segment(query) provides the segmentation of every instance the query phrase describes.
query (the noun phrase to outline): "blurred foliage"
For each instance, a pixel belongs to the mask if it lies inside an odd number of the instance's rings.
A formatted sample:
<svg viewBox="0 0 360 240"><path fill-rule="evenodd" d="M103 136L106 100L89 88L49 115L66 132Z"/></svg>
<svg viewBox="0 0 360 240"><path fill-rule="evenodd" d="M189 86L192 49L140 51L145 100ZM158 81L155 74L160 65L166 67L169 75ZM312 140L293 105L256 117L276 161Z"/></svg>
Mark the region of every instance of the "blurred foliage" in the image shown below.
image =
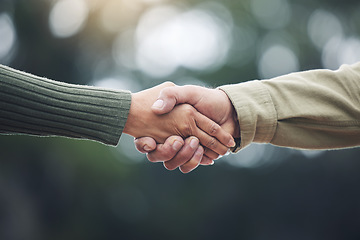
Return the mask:
<svg viewBox="0 0 360 240"><path fill-rule="evenodd" d="M310 153L267 146L256 147L252 150L218 161L212 167L201 167L192 173L184 175L178 171L168 172L159 164L148 163L143 155L136 153L130 139L123 136L119 146L115 148L93 142L60 138L41 138L25 136L2 136L0 138L0 239L166 239L359 239L360 209L360 174L359 149ZM214 3L200 0L154 1L117 1L123 4L139 4L129 10L129 19L124 11L113 16L121 18L116 24L119 28L114 31L106 30L100 22L102 8L106 1L86 0L91 7L83 27L69 37L56 37L49 27L49 17L52 10L59 1L0 0L0 23L11 21L16 38L9 49L0 49L9 52L0 58L0 63L38 75L65 82L81 84L96 84L99 80L109 78L119 80L120 86L134 91L146 88L169 79L179 84L194 83L209 86L216 86L266 77L260 70L264 53L273 43L282 46L295 63L296 70L305 70L326 67L325 49L318 49L309 36L308 25L313 13L319 9L333 15L340 23L344 38L351 37L356 40L352 46L356 47L360 28L359 2L354 0L341 1L327 0L299 1L276 0L267 2L288 6L288 24L275 28L276 21L261 22L254 16L253 2L264 5L264 17L272 8L265 0L241 1L227 0L215 3L215 7L221 4L227 11L212 11L213 16L225 21L230 13L232 23L229 48L225 60L219 65L199 70L179 66L172 73L162 77L151 76L139 68L133 68L114 59L114 41L131 28L134 32L148 10L162 5L175 6L181 9L191 9L205 3ZM0 45L5 46L5 36L0 30ZM236 34L236 29L248 29L246 36L240 31ZM132 49L135 39L124 49ZM286 63L280 70L287 72ZM272 41L270 45L265 44L268 38Z"/></svg>

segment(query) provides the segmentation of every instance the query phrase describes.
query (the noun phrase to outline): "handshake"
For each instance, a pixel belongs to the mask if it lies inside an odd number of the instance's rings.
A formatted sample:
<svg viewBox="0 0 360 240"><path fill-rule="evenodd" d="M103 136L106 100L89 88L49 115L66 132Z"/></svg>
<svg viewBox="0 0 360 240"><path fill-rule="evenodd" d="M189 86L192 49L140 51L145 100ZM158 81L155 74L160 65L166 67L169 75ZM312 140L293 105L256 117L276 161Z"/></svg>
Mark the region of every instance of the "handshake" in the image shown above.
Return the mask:
<svg viewBox="0 0 360 240"><path fill-rule="evenodd" d="M200 165L212 165L219 156L224 155L233 147L236 145L234 138L238 138L240 133L236 112L226 93L219 89L210 89L198 86L177 86L170 82L166 82L155 87L136 93L132 94L132 101L127 121L123 132L135 137L135 144L137 149L143 153L147 153L147 158L152 162L163 162L166 169L173 170L179 167L180 171L184 173L188 173L196 168Z"/></svg>
<svg viewBox="0 0 360 240"><path fill-rule="evenodd" d="M218 89L210 89L198 86L180 86L167 82L152 88L130 95L129 91L116 91L85 86L72 85L41 78L0 65L0 134L25 134L45 136L60 136L95 140L107 144L116 145L122 132L134 136L137 149L146 154L150 162L163 162L166 169L173 170L179 167L183 173L188 173L200 165L211 165L219 156L227 153L229 149L236 146L236 151L245 147L253 142L262 143L270 143L278 146L305 149L334 149L360 146L360 97L360 62L351 66L345 65L336 71L316 70L294 73L267 80L257 80L236 84L222 86Z"/></svg>

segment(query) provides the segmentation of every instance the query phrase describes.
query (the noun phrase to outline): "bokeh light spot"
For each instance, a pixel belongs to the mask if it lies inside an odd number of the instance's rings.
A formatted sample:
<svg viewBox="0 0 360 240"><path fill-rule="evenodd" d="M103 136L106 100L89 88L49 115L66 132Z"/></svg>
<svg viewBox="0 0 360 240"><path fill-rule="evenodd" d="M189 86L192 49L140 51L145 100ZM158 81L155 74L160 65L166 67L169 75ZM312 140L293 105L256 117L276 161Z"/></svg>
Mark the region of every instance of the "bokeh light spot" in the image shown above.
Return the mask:
<svg viewBox="0 0 360 240"><path fill-rule="evenodd" d="M141 163L145 161L145 155L137 151L134 145L134 137L131 136L126 134L123 134L120 139L120 141L116 149L127 157L128 159L124 159L122 158L119 160L124 161L124 160L128 163ZM132 161L127 161L129 158Z"/></svg>
<svg viewBox="0 0 360 240"><path fill-rule="evenodd" d="M87 19L89 10L87 5L85 1L81 0L61 0L56 2L51 11L49 17L49 23L50 29L53 35L57 37L62 38L70 37L76 34L81 30L85 23Z"/></svg>
<svg viewBox="0 0 360 240"><path fill-rule="evenodd" d="M199 9L195 9L181 13L180 10L169 7L165 7L152 9L144 15L139 24L137 31L137 40L138 44L136 61L140 70L153 77L165 77L173 73L180 66L195 70L205 70L215 66L224 64L229 47L230 41L225 22L217 21L216 16L211 12Z"/></svg>
<svg viewBox="0 0 360 240"><path fill-rule="evenodd" d="M341 37L337 36L339 37L334 37L329 40L326 44L323 49L322 56L322 62L324 67L328 69L336 70L343 64L353 64L360 61L360 39L354 37L346 38Z"/></svg>
<svg viewBox="0 0 360 240"><path fill-rule="evenodd" d="M289 4L287 0L274 0L270 1L266 0L251 0L251 9L253 14L256 18L260 25L266 28L270 29L274 29L281 28L287 25L289 22L291 14L291 9Z"/></svg>
<svg viewBox="0 0 360 240"><path fill-rule="evenodd" d="M256 48L256 42L257 34L255 30L251 28L247 27L234 27L233 32L233 42L231 47L229 51L228 62L227 64L230 66L237 67L242 66L252 61L255 56Z"/></svg>
<svg viewBox="0 0 360 240"><path fill-rule="evenodd" d="M137 68L135 60L135 34L134 30L128 30L118 34L113 43L112 52L113 57L115 61L118 65L123 66L129 69L135 69Z"/></svg>
<svg viewBox="0 0 360 240"><path fill-rule="evenodd" d="M98 87L110 89L127 90L131 91L132 92L136 92L141 90L141 86L133 79L132 79L126 76L119 76L115 77L109 77L97 80L94 81L94 85Z"/></svg>
<svg viewBox="0 0 360 240"><path fill-rule="evenodd" d="M315 150L299 150L300 153L304 156L309 159L315 159L324 154L327 151Z"/></svg>
<svg viewBox="0 0 360 240"><path fill-rule="evenodd" d="M165 0L139 0L142 2L151 4L163 2Z"/></svg>
<svg viewBox="0 0 360 240"><path fill-rule="evenodd" d="M8 14L0 14L0 43L0 61L6 58L11 51L14 46L16 39L16 35L14 26L12 21Z"/></svg>
<svg viewBox="0 0 360 240"><path fill-rule="evenodd" d="M236 154L231 154L224 157L219 161L223 161L232 166L242 168L250 168L265 169L269 170L272 169L295 153L295 150L284 148L279 147L269 144L265 144L253 143L248 146Z"/></svg>
<svg viewBox="0 0 360 240"><path fill-rule="evenodd" d="M235 155L229 155L225 158L227 163L228 163L233 166L238 167L251 168L258 167L263 164L264 159L265 160L264 155L266 148L265 150L265 145L255 144L251 144L251 145L247 147ZM268 152L267 155L271 155L271 152Z"/></svg>
<svg viewBox="0 0 360 240"><path fill-rule="evenodd" d="M311 16L308 23L308 34L311 40L316 47L321 50L328 40L335 36L339 37L343 35L343 29L341 24L339 20L336 16L331 13L324 10L316 10Z"/></svg>
<svg viewBox="0 0 360 240"><path fill-rule="evenodd" d="M101 13L101 21L104 28L110 32L117 32L123 29L128 27L128 26L136 23L137 19L140 14L141 10L141 6L135 1L123 1L113 0L111 1L106 1Z"/></svg>
<svg viewBox="0 0 360 240"><path fill-rule="evenodd" d="M259 75L263 78L270 78L297 71L299 70L299 64L298 59L294 52L290 49L282 45L273 45L264 52L260 59L259 64Z"/></svg>

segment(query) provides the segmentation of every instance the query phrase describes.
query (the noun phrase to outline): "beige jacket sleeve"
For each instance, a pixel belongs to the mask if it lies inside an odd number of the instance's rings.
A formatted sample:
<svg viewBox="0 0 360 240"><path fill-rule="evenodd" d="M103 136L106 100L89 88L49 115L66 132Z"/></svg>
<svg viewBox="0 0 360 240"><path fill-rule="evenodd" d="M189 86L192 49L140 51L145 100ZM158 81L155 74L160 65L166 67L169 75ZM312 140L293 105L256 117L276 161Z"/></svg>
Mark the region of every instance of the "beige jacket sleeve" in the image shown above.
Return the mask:
<svg viewBox="0 0 360 240"><path fill-rule="evenodd" d="M237 84L223 86L219 88L226 92L235 107L238 117L240 128L241 143L237 150L241 149L253 142L264 143L269 143L280 146L307 149L333 149L360 146L360 62L351 66L343 65L338 71L322 70L315 70L295 73L267 80L257 81L258 80Z"/></svg>

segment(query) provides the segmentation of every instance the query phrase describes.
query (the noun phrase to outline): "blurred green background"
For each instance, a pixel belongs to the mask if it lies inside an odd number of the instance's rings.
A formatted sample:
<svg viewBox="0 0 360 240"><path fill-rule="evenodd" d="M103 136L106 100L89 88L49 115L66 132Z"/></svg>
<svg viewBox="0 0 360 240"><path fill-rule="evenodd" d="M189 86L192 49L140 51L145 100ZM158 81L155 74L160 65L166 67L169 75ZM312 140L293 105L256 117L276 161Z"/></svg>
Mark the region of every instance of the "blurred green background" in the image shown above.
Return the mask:
<svg viewBox="0 0 360 240"><path fill-rule="evenodd" d="M301 151L255 144L236 155L226 156L210 167L202 167L185 176L178 171L169 172L159 164L151 164L134 148L132 138L123 135L118 147L114 148L93 142L60 138L43 138L24 136L2 136L0 138L0 239L7 240L28 239L183 239L308 239L360 239L360 173L359 149L332 151ZM210 87L256 79L265 79L291 72L321 68L336 69L343 63L350 64L360 60L360 1L311 0L229 0L217 1L181 0L0 0L0 63L38 75L69 83L85 84L138 91L169 80L181 85L190 83Z"/></svg>

